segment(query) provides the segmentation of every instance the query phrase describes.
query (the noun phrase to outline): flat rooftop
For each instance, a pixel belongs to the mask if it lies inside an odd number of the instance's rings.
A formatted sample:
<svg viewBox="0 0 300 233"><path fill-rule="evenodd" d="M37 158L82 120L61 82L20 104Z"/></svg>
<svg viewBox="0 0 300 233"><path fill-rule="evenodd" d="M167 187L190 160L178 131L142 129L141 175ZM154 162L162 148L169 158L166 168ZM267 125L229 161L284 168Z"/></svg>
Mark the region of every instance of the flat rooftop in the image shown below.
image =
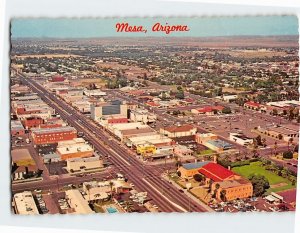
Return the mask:
<svg viewBox="0 0 300 233"><path fill-rule="evenodd" d="M32 215L39 214L39 212L35 203L32 193L29 191L23 191L25 192L15 194L14 197L15 206L16 210L17 213L23 215Z"/></svg>
<svg viewBox="0 0 300 233"><path fill-rule="evenodd" d="M55 133L66 132L73 131L77 132L75 128L68 126L62 126L64 127L50 128L33 128L31 129L32 133L36 134L40 134Z"/></svg>

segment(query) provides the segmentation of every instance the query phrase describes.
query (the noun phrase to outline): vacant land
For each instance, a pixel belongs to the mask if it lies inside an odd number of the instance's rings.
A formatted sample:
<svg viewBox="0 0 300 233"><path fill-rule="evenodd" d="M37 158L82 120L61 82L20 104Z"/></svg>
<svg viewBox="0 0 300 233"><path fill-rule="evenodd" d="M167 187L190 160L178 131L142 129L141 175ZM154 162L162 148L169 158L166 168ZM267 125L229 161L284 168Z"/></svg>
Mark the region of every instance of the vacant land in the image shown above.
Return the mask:
<svg viewBox="0 0 300 233"><path fill-rule="evenodd" d="M295 188L288 179L282 177L277 175L276 174L269 171L268 171L263 167L261 162L254 162L249 165L238 167L233 168L233 171L237 173L246 178L248 178L250 174L254 174L261 175L265 176L268 180L270 184L271 187L269 188L268 192L276 192L290 189Z"/></svg>

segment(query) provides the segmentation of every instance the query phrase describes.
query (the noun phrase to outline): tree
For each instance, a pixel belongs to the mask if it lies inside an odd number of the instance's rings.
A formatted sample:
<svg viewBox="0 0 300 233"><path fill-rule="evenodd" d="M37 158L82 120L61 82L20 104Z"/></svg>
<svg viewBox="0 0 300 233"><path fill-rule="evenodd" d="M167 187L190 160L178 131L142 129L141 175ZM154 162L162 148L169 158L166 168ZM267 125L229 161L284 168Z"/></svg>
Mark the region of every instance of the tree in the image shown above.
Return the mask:
<svg viewBox="0 0 300 233"><path fill-rule="evenodd" d="M283 152L283 158L288 159L292 159L293 157L293 153L290 151L287 151Z"/></svg>
<svg viewBox="0 0 300 233"><path fill-rule="evenodd" d="M278 115L278 110L277 109L273 109L272 114L272 115L276 115L274 116Z"/></svg>
<svg viewBox="0 0 300 233"><path fill-rule="evenodd" d="M232 112L230 107L224 107L222 111L223 114L230 114Z"/></svg>
<svg viewBox="0 0 300 233"><path fill-rule="evenodd" d="M290 144L294 143L293 142L293 138L291 136L288 141L288 150L290 150Z"/></svg>
<svg viewBox="0 0 300 233"><path fill-rule="evenodd" d="M177 171L177 174L180 178L181 176L181 172L179 171Z"/></svg>
<svg viewBox="0 0 300 233"><path fill-rule="evenodd" d="M199 182L203 181L204 179L204 177L200 174L198 173L193 176L194 180L198 181Z"/></svg>
<svg viewBox="0 0 300 233"><path fill-rule="evenodd" d="M253 186L253 195L256 196L262 196L269 187L270 187L269 182L265 176L261 175L251 174L248 178L251 182Z"/></svg>
<svg viewBox="0 0 300 233"><path fill-rule="evenodd" d="M220 193L220 199L224 202L228 201L227 200L226 195L226 190L222 190Z"/></svg>
<svg viewBox="0 0 300 233"><path fill-rule="evenodd" d="M111 181L109 182L110 190L110 199L114 198L113 197L113 187L114 183Z"/></svg>
<svg viewBox="0 0 300 233"><path fill-rule="evenodd" d="M256 138L256 142L258 146L262 146L263 145L261 136L259 134Z"/></svg>
<svg viewBox="0 0 300 233"><path fill-rule="evenodd" d="M184 92L182 91L180 91L176 93L175 96L177 99L184 99L185 95L184 97Z"/></svg>
<svg viewBox="0 0 300 233"><path fill-rule="evenodd" d="M284 139L283 138L282 134L278 134L278 139L280 140Z"/></svg>

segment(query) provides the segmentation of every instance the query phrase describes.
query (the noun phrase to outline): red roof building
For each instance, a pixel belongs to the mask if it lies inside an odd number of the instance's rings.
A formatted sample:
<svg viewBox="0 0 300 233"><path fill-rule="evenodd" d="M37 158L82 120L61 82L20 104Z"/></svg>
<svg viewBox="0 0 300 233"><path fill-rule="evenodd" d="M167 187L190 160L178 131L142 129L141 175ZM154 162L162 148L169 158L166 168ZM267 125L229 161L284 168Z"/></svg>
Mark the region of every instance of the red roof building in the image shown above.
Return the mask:
<svg viewBox="0 0 300 233"><path fill-rule="evenodd" d="M23 124L26 129L34 128L35 127L39 127L42 123L43 125L44 120L42 118L38 117L30 117L26 118L23 122Z"/></svg>
<svg viewBox="0 0 300 233"><path fill-rule="evenodd" d="M160 105L154 102L148 102L146 103L148 106L155 107L159 107Z"/></svg>
<svg viewBox="0 0 300 233"><path fill-rule="evenodd" d="M251 101L249 101L245 103L244 106L252 109L256 109L260 108L261 105L258 103Z"/></svg>
<svg viewBox="0 0 300 233"><path fill-rule="evenodd" d="M235 174L235 173L231 171L216 163L208 163L199 169L198 171L206 177L216 182L222 181L234 178Z"/></svg>
<svg viewBox="0 0 300 233"><path fill-rule="evenodd" d="M52 77L50 81L53 82L61 82L65 81L65 78L61 76L56 76Z"/></svg>
<svg viewBox="0 0 300 233"><path fill-rule="evenodd" d="M214 111L221 112L224 108L224 107L219 105L217 106L207 106L197 109L196 108L193 112L192 110L193 113L205 114L214 113Z"/></svg>
<svg viewBox="0 0 300 233"><path fill-rule="evenodd" d="M108 119L108 123L111 124L126 123L128 123L128 119L126 118L110 118L112 119Z"/></svg>

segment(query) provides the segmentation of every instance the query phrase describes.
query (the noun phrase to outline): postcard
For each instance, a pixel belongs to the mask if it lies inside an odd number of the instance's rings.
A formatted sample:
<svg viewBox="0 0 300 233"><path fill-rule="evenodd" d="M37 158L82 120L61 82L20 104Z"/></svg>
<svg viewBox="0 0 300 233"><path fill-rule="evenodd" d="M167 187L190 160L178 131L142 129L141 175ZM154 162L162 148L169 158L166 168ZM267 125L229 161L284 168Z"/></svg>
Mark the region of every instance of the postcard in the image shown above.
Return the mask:
<svg viewBox="0 0 300 233"><path fill-rule="evenodd" d="M120 213L225 212L229 213L248 212L278 212L295 211L299 136L299 57L298 19L294 16L250 16L220 17L128 18L16 18L11 20L10 83L11 187L12 197L11 205L13 213L22 215Z"/></svg>

